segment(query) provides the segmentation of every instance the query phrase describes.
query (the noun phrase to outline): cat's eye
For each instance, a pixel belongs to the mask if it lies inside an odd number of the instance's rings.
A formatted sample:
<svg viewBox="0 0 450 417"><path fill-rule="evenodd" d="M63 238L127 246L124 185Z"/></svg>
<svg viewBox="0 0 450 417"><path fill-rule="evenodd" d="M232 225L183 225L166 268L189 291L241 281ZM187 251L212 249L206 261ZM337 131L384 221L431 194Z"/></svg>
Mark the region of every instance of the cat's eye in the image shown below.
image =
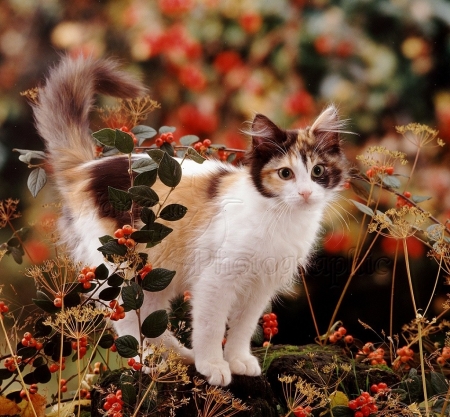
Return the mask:
<svg viewBox="0 0 450 417"><path fill-rule="evenodd" d="M281 179L286 180L292 179L294 176L294 175L293 171L289 168L283 167L285 168L281 168L278 170L278 174Z"/></svg>
<svg viewBox="0 0 450 417"><path fill-rule="evenodd" d="M325 169L324 165L322 165L318 164L313 167L311 173L312 176L317 178L322 176L324 174L325 170Z"/></svg>

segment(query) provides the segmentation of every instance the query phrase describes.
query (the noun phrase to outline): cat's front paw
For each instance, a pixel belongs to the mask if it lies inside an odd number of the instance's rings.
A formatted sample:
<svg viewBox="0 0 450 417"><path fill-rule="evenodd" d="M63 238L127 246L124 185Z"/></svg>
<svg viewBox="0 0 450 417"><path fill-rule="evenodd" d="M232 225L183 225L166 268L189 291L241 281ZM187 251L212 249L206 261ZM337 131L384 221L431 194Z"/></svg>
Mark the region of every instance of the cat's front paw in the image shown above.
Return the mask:
<svg viewBox="0 0 450 417"><path fill-rule="evenodd" d="M209 360L200 361L195 364L197 371L206 377L209 384L214 385L226 386L230 384L231 380L231 374L230 367L228 363L222 359L213 359Z"/></svg>
<svg viewBox="0 0 450 417"><path fill-rule="evenodd" d="M261 368L257 359L257 358L249 354L250 355L229 358L228 361L232 375L233 374L251 376L257 376L261 375Z"/></svg>

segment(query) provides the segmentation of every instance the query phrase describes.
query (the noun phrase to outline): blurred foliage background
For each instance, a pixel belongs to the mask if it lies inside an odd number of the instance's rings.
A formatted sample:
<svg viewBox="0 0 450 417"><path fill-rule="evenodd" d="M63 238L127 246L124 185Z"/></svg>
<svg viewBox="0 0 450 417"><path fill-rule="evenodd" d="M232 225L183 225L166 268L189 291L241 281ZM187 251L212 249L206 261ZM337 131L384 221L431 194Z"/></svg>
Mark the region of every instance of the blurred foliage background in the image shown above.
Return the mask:
<svg viewBox="0 0 450 417"><path fill-rule="evenodd" d="M337 104L343 117L349 119L349 130L358 134L345 136L348 158L356 165L355 157L371 144L379 144L414 155L416 149L395 132L395 126L415 122L425 123L440 131L440 137L450 144L450 2L443 0L102 0L3 0L0 5L0 199L18 198L24 215L14 226L38 225L27 246L36 261L51 255L39 224L53 216L54 209L47 204L57 202L49 187L34 201L26 188L27 167L19 162L13 148L42 149L42 143L35 132L30 108L20 93L41 83L49 67L55 64L62 53L118 57L130 71L139 74L150 88L152 98L161 103L161 108L152 114L148 124L156 128L163 125L177 126L176 136L192 133L235 148L246 148L247 139L239 132L257 111L263 113L283 127L305 127L330 101ZM346 204L348 227L340 221L329 222L315 267L308 278L313 302L324 330L344 283L357 226L351 216L355 211ZM388 303L393 247L382 241L354 284L340 316L355 335L362 328L355 322L359 318L380 330L387 325L383 302ZM425 149L411 191L433 197L426 207L442 221L450 217L450 153L447 147ZM306 302L288 298L282 303L288 312L281 322L279 339L297 343L311 341L314 334ZM4 292L18 308L24 302L17 298L34 291L22 274L26 264L19 267L8 257L0 264L0 280ZM420 243L410 241L418 289L426 301L431 293L433 270ZM413 311L399 302L398 328L412 317ZM0 232L1 243L10 237L11 231L3 228ZM440 311L442 296L435 297L435 312ZM439 294L445 294L446 288L439 283Z"/></svg>

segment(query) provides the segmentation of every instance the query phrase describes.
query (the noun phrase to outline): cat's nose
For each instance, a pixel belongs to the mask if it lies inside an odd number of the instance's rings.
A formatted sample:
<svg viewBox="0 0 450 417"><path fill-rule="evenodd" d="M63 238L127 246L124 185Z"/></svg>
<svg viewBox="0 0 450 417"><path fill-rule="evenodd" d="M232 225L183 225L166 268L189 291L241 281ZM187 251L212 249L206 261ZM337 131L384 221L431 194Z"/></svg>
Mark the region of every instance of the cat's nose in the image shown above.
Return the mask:
<svg viewBox="0 0 450 417"><path fill-rule="evenodd" d="M309 198L312 193L312 191L310 190L303 190L299 192L299 196L300 195L305 199L303 200L308 201Z"/></svg>

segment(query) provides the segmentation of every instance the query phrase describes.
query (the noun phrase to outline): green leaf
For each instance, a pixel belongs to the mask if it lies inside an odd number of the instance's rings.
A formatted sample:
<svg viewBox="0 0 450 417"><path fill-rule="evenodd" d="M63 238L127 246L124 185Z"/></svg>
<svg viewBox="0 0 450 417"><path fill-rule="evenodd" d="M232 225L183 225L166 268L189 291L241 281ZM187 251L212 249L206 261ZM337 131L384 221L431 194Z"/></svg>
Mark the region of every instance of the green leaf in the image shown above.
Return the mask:
<svg viewBox="0 0 450 417"><path fill-rule="evenodd" d="M354 200L350 199L349 199L355 206L359 210L364 213L372 217L374 214L373 210L369 207Z"/></svg>
<svg viewBox="0 0 450 417"><path fill-rule="evenodd" d="M125 335L127 336L122 336L115 339L115 345L120 356L126 358L131 358L137 356L138 354L139 343L136 338L130 335Z"/></svg>
<svg viewBox="0 0 450 417"><path fill-rule="evenodd" d="M429 196L419 196L413 195L412 197L411 195L411 200L416 203L420 203L424 201L430 200L433 197Z"/></svg>
<svg viewBox="0 0 450 417"><path fill-rule="evenodd" d="M198 136L194 135L184 135L186 136L182 136L179 140L181 144L181 145L188 146L189 146L199 141L200 140Z"/></svg>
<svg viewBox="0 0 450 417"><path fill-rule="evenodd" d="M145 207L141 210L140 214L140 218L143 223L147 225L154 223L156 219L156 216L152 209Z"/></svg>
<svg viewBox="0 0 450 417"><path fill-rule="evenodd" d="M138 186L131 187L128 191L133 201L143 207L152 207L159 202L159 198L155 191L149 187L145 185L136 185Z"/></svg>
<svg viewBox="0 0 450 417"><path fill-rule="evenodd" d="M105 235L99 238L100 243L104 245L105 244L109 242L110 241L115 240L115 238L109 235Z"/></svg>
<svg viewBox="0 0 450 417"><path fill-rule="evenodd" d="M52 301L43 299L32 299L33 303L38 307L47 313L52 314L56 313L60 311L60 308L56 307Z"/></svg>
<svg viewBox="0 0 450 417"><path fill-rule="evenodd" d="M155 163L159 165L165 153L165 152L159 149L151 149L147 151L147 153Z"/></svg>
<svg viewBox="0 0 450 417"><path fill-rule="evenodd" d="M236 158L236 153L230 153L227 158L227 162L231 164L232 163L233 163Z"/></svg>
<svg viewBox="0 0 450 417"><path fill-rule="evenodd" d="M136 176L134 180L134 186L145 185L145 186L152 187L156 181L157 177L157 168L156 168L151 171L147 171L143 172Z"/></svg>
<svg viewBox="0 0 450 417"><path fill-rule="evenodd" d="M172 145L166 142L165 142L161 145L160 149L167 153L170 156L174 157L175 155L175 151Z"/></svg>
<svg viewBox="0 0 450 417"><path fill-rule="evenodd" d="M45 160L46 156L45 152L41 151L37 151L29 150L24 151L15 149L13 149L13 151L17 151L21 153L21 154L18 159L22 162L26 163L28 165L32 163L33 159Z"/></svg>
<svg viewBox="0 0 450 417"><path fill-rule="evenodd" d="M202 156L193 148L188 148L186 153L189 158L195 162L201 164L207 159Z"/></svg>
<svg viewBox="0 0 450 417"><path fill-rule="evenodd" d="M180 220L180 219L184 217L187 212L187 208L185 206L178 204L171 204L169 205L168 205L161 211L160 216L163 220L172 221Z"/></svg>
<svg viewBox="0 0 450 417"><path fill-rule="evenodd" d="M370 187L366 182L353 179L350 182L352 189L355 193L357 195L363 199L367 201L369 197L370 193L369 194L370 188Z"/></svg>
<svg viewBox="0 0 450 417"><path fill-rule="evenodd" d="M117 273L113 273L108 279L107 282L109 286L114 287L119 287L123 284L124 280L124 278L118 274Z"/></svg>
<svg viewBox="0 0 450 417"><path fill-rule="evenodd" d="M149 139L153 137L158 133L155 129L145 125L137 125L131 129L131 131L135 136L136 138L140 140L145 139Z"/></svg>
<svg viewBox="0 0 450 417"><path fill-rule="evenodd" d="M105 349L109 349L110 347L114 345L114 336L111 334L103 334L98 343L99 346Z"/></svg>
<svg viewBox="0 0 450 417"><path fill-rule="evenodd" d="M354 413L349 407L340 405L336 405L338 406L333 407L331 411L332 411L332 415L335 417L353 417Z"/></svg>
<svg viewBox="0 0 450 417"><path fill-rule="evenodd" d="M139 285L134 282L130 282L130 285L123 287L121 295L122 296L124 311L137 310L142 306L144 299L144 294L142 289Z"/></svg>
<svg viewBox="0 0 450 417"><path fill-rule="evenodd" d="M32 170L28 178L27 183L28 188L33 196L34 197L36 197L39 191L43 188L46 183L47 180L47 176L45 170L39 167Z"/></svg>
<svg viewBox="0 0 450 417"><path fill-rule="evenodd" d="M47 364L39 366L33 371L33 375L37 383L41 383L43 384L48 383L51 379L52 375L47 365Z"/></svg>
<svg viewBox="0 0 450 417"><path fill-rule="evenodd" d="M5 368L1 368L0 371L0 381L9 379L13 374L14 373Z"/></svg>
<svg viewBox="0 0 450 417"><path fill-rule="evenodd" d="M129 211L132 205L132 201L131 197L128 192L121 190L108 186L108 197L110 202L114 208L120 211Z"/></svg>
<svg viewBox="0 0 450 417"><path fill-rule="evenodd" d="M171 233L173 229L159 223L153 223L145 226L140 230L132 233L130 237L138 243L154 243L159 242L164 239L167 235Z"/></svg>
<svg viewBox="0 0 450 417"><path fill-rule="evenodd" d="M182 170L180 164L175 159L171 157L166 153L165 153L159 165L158 174L159 178L163 184L169 187L176 187L179 183L181 179L182 174Z"/></svg>
<svg viewBox="0 0 450 417"><path fill-rule="evenodd" d="M36 322L34 326L34 337L42 337L49 336L52 332L52 327L44 324L45 319L44 317L40 317Z"/></svg>
<svg viewBox="0 0 450 417"><path fill-rule="evenodd" d="M109 272L109 271L106 265L103 263L96 267L95 272L95 278L99 280L104 280L108 278Z"/></svg>
<svg viewBox="0 0 450 417"><path fill-rule="evenodd" d="M132 406L136 403L137 397L136 390L134 386L130 383L124 382L122 382L120 386L122 393L122 399L124 403L130 406Z"/></svg>
<svg viewBox="0 0 450 417"><path fill-rule="evenodd" d="M396 176L390 175L382 175L381 177L384 184L389 187L392 188L396 189L400 187L401 186L401 182L400 181Z"/></svg>
<svg viewBox="0 0 450 417"><path fill-rule="evenodd" d="M131 135L116 128L115 133L116 134L115 141L115 147L121 152L126 154L130 154L133 151L134 147L134 143L133 139Z"/></svg>
<svg viewBox="0 0 450 417"><path fill-rule="evenodd" d="M116 240L112 240L103 245L96 250L100 251L104 256L109 255L114 255L125 256L127 252L127 246L118 244Z"/></svg>
<svg viewBox="0 0 450 417"><path fill-rule="evenodd" d="M429 396L435 395L445 394L448 390L448 385L446 377L441 373L435 372L430 372L430 380L432 391L432 392L428 392Z"/></svg>
<svg viewBox="0 0 450 417"><path fill-rule="evenodd" d="M145 158L143 157L138 159L133 162L131 167L134 172L141 173L148 171L153 171L151 170L157 169L158 165L155 161L149 158Z"/></svg>
<svg viewBox="0 0 450 417"><path fill-rule="evenodd" d="M155 338L161 336L167 328L168 324L168 316L166 310L157 310L149 315L143 322L141 329L143 335L148 338ZM117 339L116 344L117 346Z"/></svg>
<svg viewBox="0 0 450 417"><path fill-rule="evenodd" d="M92 135L97 141L106 146L116 147L115 146L116 134L114 130L109 128L105 128L93 133L92 134Z"/></svg>
<svg viewBox="0 0 450 417"><path fill-rule="evenodd" d="M176 127L167 126L163 126L159 128L159 132L160 134L167 133L172 133L176 131Z"/></svg>
<svg viewBox="0 0 450 417"><path fill-rule="evenodd" d="M156 268L149 272L145 277L142 283L142 288L147 291L156 292L164 290L171 282L176 273L176 272L161 268Z"/></svg>
<svg viewBox="0 0 450 417"><path fill-rule="evenodd" d="M103 300L104 301L110 301L116 299L119 295L121 291L121 287L109 287L102 290L99 295L99 299Z"/></svg>

